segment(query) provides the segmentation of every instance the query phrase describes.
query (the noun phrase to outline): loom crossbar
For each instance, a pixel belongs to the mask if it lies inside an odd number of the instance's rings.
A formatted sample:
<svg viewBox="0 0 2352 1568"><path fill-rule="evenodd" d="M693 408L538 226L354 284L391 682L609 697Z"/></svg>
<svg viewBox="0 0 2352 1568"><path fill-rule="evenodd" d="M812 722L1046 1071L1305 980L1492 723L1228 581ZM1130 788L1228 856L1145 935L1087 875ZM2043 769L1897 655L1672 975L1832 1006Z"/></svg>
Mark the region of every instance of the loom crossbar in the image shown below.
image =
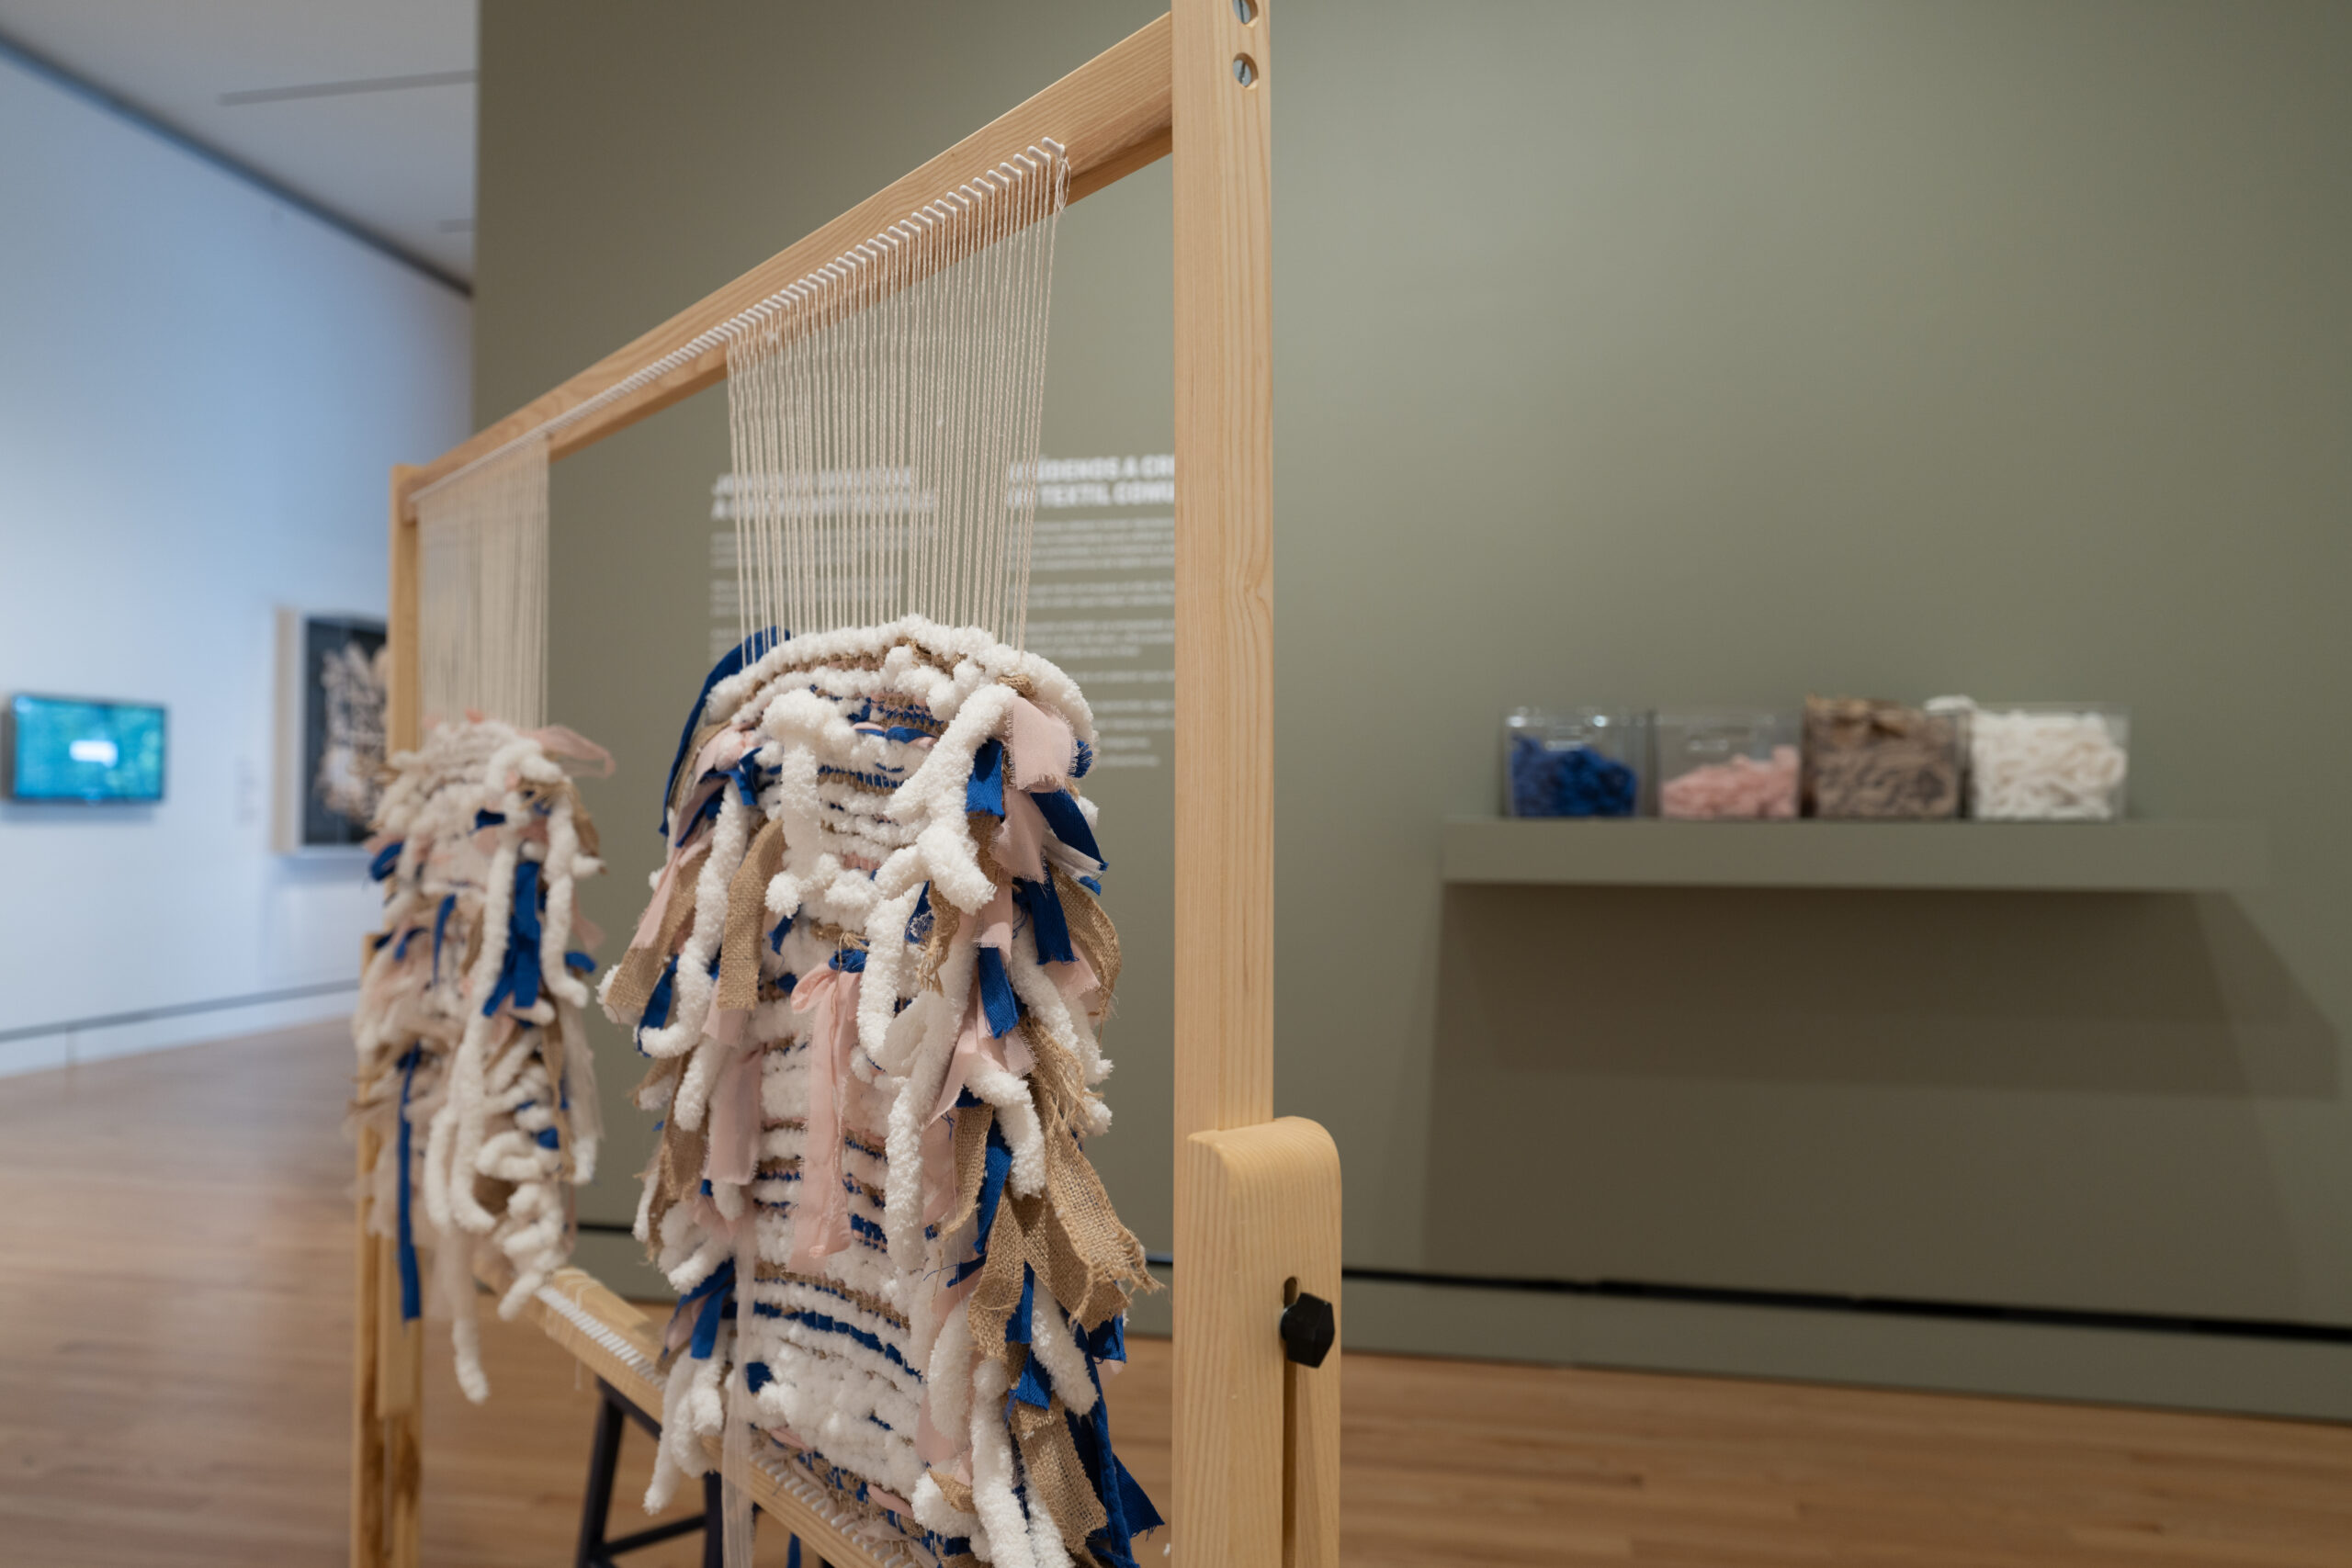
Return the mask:
<svg viewBox="0 0 2352 1568"><path fill-rule="evenodd" d="M1174 0L1173 10L822 228L424 467L392 469L388 739L396 750L420 743L417 491L537 431L560 458L726 378L721 326L931 200L1050 137L1066 146L1073 201L1169 154L1174 159L1176 555L1175 1244L1182 1273L1176 1305L1174 1534L1189 1562L1224 1568L1337 1568L1340 1353L1312 1371L1285 1362L1276 1329L1286 1293L1306 1291L1340 1303L1340 1168L1330 1138L1311 1122L1272 1116L1272 747L1270 89L1267 0ZM420 1358L388 1292L390 1243L368 1234L370 1150L363 1146L356 1333L352 1562L356 1568L413 1568L416 1562ZM660 1409L651 1323L582 1270L565 1269L528 1309L548 1335L644 1410ZM769 1455L750 1484L758 1503L831 1563L890 1568L889 1557L852 1540L795 1488L797 1472Z"/></svg>
<svg viewBox="0 0 2352 1568"><path fill-rule="evenodd" d="M532 431L549 426L549 457L560 459L726 378L725 346L705 341L723 324L881 231L931 200L1051 137L1069 149L1069 199L1075 201L1168 154L1170 147L1170 25L1163 17L834 220L426 465L417 473L416 489L428 488ZM617 398L612 391L650 367L679 355L687 358ZM584 417L571 412L596 402Z"/></svg>

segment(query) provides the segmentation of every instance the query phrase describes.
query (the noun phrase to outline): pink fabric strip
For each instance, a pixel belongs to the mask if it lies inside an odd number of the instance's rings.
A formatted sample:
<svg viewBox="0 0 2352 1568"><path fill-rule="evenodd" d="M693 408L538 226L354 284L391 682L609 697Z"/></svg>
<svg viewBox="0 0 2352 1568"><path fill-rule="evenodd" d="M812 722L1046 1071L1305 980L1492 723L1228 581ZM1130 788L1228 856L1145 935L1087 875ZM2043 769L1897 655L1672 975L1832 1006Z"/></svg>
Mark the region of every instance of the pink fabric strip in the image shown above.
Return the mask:
<svg viewBox="0 0 2352 1568"><path fill-rule="evenodd" d="M1047 833L1041 810L1027 794L1015 791L1005 795L1006 814L1002 826L997 832L992 850L999 862L1015 876L1034 882L1045 881L1044 846Z"/></svg>
<svg viewBox="0 0 2352 1568"><path fill-rule="evenodd" d="M1012 933L1018 918L1010 885L995 887L992 898L978 911L975 940L978 945L989 947L1010 956Z"/></svg>
<svg viewBox="0 0 2352 1568"><path fill-rule="evenodd" d="M822 1259L851 1246L847 1200L842 1184L842 1092L850 1077L850 1058L856 1043L856 1018L862 973L827 969L798 982L791 998L794 1011L812 1014L808 1047L808 1089L798 1196L794 1212L793 1252L789 1267L812 1273Z"/></svg>
<svg viewBox="0 0 2352 1568"><path fill-rule="evenodd" d="M924 1202L923 1216L926 1224L935 1224L951 1210L958 1195L954 1179L954 1123L944 1116L937 1116L922 1129L921 1149Z"/></svg>
<svg viewBox="0 0 2352 1568"><path fill-rule="evenodd" d="M615 764L610 752L566 726L550 725L526 733L525 738L534 739L549 756L569 758L585 764L579 772L589 776L605 777L612 773Z"/></svg>
<svg viewBox="0 0 2352 1568"><path fill-rule="evenodd" d="M658 935L662 918L666 909L683 852L682 848L672 850L634 933L630 946L639 948L650 946Z"/></svg>
<svg viewBox="0 0 2352 1568"><path fill-rule="evenodd" d="M926 1387L918 1404L918 1418L914 1435L914 1446L918 1456L927 1466L937 1466L951 1461L959 1450L954 1440L938 1429L932 1416L932 1392Z"/></svg>
<svg viewBox="0 0 2352 1568"><path fill-rule="evenodd" d="M1074 960L1067 963L1056 963L1048 967L1066 1000L1076 1005L1100 989L1100 980L1082 951L1078 951L1073 943Z"/></svg>
<svg viewBox="0 0 2352 1568"><path fill-rule="evenodd" d="M1016 698L1008 713L1007 747L1014 788L1023 792L1041 788L1062 788L1075 769L1076 741L1069 723L1023 698Z"/></svg>
<svg viewBox="0 0 2352 1568"><path fill-rule="evenodd" d="M761 1077L765 1052L756 1049L740 1054L724 1071L712 1097L705 1175L713 1182L743 1185L752 1180L756 1170L763 1120L760 1100Z"/></svg>
<svg viewBox="0 0 2352 1568"><path fill-rule="evenodd" d="M688 777L699 781L709 772L732 768L745 753L760 742L761 738L757 733L729 727L715 733L694 761Z"/></svg>
<svg viewBox="0 0 2352 1568"><path fill-rule="evenodd" d="M985 1012L979 998L979 983L976 975L957 1041L932 1116L934 1123L951 1110L966 1086L974 1062L984 1056L1001 1068L1007 1066L1001 1042L989 1035L985 1025Z"/></svg>

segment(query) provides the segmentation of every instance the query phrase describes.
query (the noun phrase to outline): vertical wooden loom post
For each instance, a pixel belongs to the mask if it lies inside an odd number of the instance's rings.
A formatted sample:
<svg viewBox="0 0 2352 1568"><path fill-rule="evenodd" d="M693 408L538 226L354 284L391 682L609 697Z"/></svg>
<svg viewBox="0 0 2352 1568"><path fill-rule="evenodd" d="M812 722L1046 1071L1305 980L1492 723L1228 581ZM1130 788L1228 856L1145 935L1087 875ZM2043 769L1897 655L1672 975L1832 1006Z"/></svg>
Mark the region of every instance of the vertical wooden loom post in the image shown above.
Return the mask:
<svg viewBox="0 0 2352 1568"><path fill-rule="evenodd" d="M1176 506L1175 1009L1176 1260L1175 1544L1185 1562L1228 1568L1334 1568L1337 1562L1338 1353L1312 1371L1288 1363L1277 1331L1287 1288L1340 1302L1340 1179L1337 1152L1324 1130L1301 1119L1272 1120L1272 747L1270 52L1266 0L1174 0L1172 51Z"/></svg>
<svg viewBox="0 0 2352 1568"><path fill-rule="evenodd" d="M372 1177L379 1145L373 1132L361 1133L357 1153L351 1561L354 1568L412 1568L418 1561L421 1479L422 1324L401 1321L395 1244L369 1232ZM386 734L387 753L414 748L422 739L421 668L418 622L420 548L417 525L407 517L409 497L421 470L399 465L391 470Z"/></svg>

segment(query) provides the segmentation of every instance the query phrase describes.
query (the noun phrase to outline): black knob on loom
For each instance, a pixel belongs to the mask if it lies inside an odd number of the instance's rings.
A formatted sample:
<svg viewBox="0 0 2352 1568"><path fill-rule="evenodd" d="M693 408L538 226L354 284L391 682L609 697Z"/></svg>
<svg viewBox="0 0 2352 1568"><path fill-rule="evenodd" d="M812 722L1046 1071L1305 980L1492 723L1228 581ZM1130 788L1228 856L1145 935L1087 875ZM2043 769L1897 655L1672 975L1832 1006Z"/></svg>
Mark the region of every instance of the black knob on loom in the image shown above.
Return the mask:
<svg viewBox="0 0 2352 1568"><path fill-rule="evenodd" d="M1280 1332L1288 1359L1311 1369L1321 1366L1336 1341L1336 1317L1331 1303L1317 1295L1303 1292L1284 1309L1280 1321Z"/></svg>

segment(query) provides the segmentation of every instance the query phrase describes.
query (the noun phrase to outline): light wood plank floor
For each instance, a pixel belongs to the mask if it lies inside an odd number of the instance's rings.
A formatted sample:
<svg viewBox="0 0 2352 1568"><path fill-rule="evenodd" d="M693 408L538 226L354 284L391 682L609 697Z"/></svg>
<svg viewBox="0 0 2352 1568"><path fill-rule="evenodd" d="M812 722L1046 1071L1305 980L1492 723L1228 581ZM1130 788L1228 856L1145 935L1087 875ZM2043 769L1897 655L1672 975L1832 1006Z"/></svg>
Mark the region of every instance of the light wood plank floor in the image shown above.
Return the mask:
<svg viewBox="0 0 2352 1568"><path fill-rule="evenodd" d="M0 1081L0 1563L78 1568L164 1564L331 1564L343 1561L347 1435L348 1155L336 1132L348 1051L339 1029L319 1028ZM1346 1361L1345 1555L1350 1564L1556 1563L1603 1558L1690 1565L2212 1565L2352 1566L2352 1428L1768 1383L1360 1356ZM474 1409L457 1394L441 1349L428 1374L425 1556L450 1568L569 1562L594 1404L567 1358L526 1329L489 1335L492 1402ZM1166 1495L1167 1347L1145 1340L1113 1395L1121 1448L1148 1489ZM635 1435L625 1450L624 1497L643 1487L648 1450ZM650 1568L695 1561L680 1543L631 1560ZM635 1502L616 1500L616 1526L636 1528Z"/></svg>

